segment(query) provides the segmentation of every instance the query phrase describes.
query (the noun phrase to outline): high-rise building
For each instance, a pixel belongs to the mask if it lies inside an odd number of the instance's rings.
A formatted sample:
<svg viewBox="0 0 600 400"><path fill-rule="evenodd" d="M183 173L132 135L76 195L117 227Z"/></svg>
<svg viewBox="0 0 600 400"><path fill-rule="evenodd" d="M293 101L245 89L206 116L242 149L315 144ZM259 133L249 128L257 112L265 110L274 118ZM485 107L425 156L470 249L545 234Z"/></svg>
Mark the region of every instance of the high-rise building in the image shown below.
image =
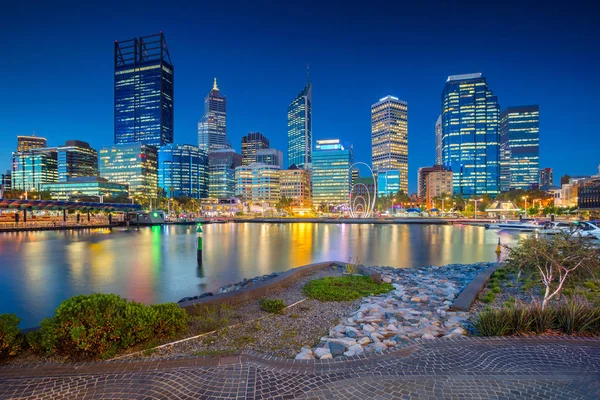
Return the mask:
<svg viewBox="0 0 600 400"><path fill-rule="evenodd" d="M396 195L401 188L401 176L402 172L400 170L396 170L380 169L377 174L377 182L378 196Z"/></svg>
<svg viewBox="0 0 600 400"><path fill-rule="evenodd" d="M408 106L406 102L392 96L386 96L371 106L372 161L372 167L375 174L380 170L400 170L401 174L400 179L400 188L406 193L408 193Z"/></svg>
<svg viewBox="0 0 600 400"><path fill-rule="evenodd" d="M196 146L190 145L169 144L161 147L158 151L158 187L163 190L166 197L170 198L177 197L186 197L198 199L208 197L208 158L207 154Z"/></svg>
<svg viewBox="0 0 600 400"><path fill-rule="evenodd" d="M280 169L283 168L283 155L281 151L276 149L270 148L264 149L258 149L256 153L256 162L265 164L270 165L275 165L280 167Z"/></svg>
<svg viewBox="0 0 600 400"><path fill-rule="evenodd" d="M231 149L221 149L212 151L208 154L209 172L209 196L217 198L232 198L235 194L235 169L242 164L242 156Z"/></svg>
<svg viewBox="0 0 600 400"><path fill-rule="evenodd" d="M499 191L499 146L498 123L499 109L498 100L489 88L485 78L481 73L449 76L442 93L442 157L443 165L451 169L453 173L453 181L454 193L466 196L477 196L487 193L495 196Z"/></svg>
<svg viewBox="0 0 600 400"><path fill-rule="evenodd" d="M235 195L257 205L259 204L264 207L273 207L280 201L280 168L277 166L258 163L251 163L253 164L240 166L235 169Z"/></svg>
<svg viewBox="0 0 600 400"><path fill-rule="evenodd" d="M33 136L17 136L17 151L19 152L31 150L35 149L44 148L47 146L47 142L45 138Z"/></svg>
<svg viewBox="0 0 600 400"><path fill-rule="evenodd" d="M45 183L57 182L58 178L57 148L36 148L30 150L13 153L12 160L11 186L13 190L37 191L41 191L41 185Z"/></svg>
<svg viewBox="0 0 600 400"><path fill-rule="evenodd" d="M58 182L66 182L74 178L87 177L93 177L98 176L98 152L86 142L75 140L66 141L65 145L57 147L58 167Z"/></svg>
<svg viewBox="0 0 600 400"><path fill-rule="evenodd" d="M288 107L287 119L288 121L288 166L296 165L300 168L309 169L312 161L312 86L309 82L299 95L292 101Z"/></svg>
<svg viewBox="0 0 600 400"><path fill-rule="evenodd" d="M12 181L11 183L12 171L7 169L6 173L2 174L1 173L0 179L1 177L0 184L0 189L3 191L8 191L12 190ZM1 199L4 196L0 196Z"/></svg>
<svg viewBox="0 0 600 400"><path fill-rule="evenodd" d="M449 169L441 165L436 165L429 167L420 167L418 170L418 192L417 194L420 199L425 200L427 192L427 177L431 172L438 171L446 171ZM453 194L450 191L449 194Z"/></svg>
<svg viewBox="0 0 600 400"><path fill-rule="evenodd" d="M344 146L339 139L333 139L329 140L317 140L313 157L313 162L311 175L313 203L323 206L337 207L344 204L348 204L351 185L351 172L350 168L353 163L353 150L352 146Z"/></svg>
<svg viewBox="0 0 600 400"><path fill-rule="evenodd" d="M106 179L110 182L114 182L128 185L130 195L145 198L151 198L157 196L158 172L158 162L157 147L139 142L133 143L118 144L101 148L99 156L99 170L100 176Z"/></svg>
<svg viewBox="0 0 600 400"><path fill-rule="evenodd" d="M162 33L123 41L115 41L114 48L114 136L115 144L119 144L141 142L148 145L159 146L173 142L174 124L174 71L165 39Z"/></svg>
<svg viewBox="0 0 600 400"><path fill-rule="evenodd" d="M437 169L426 175L426 203L428 209L435 207L434 198L453 194L452 193L453 189L453 172L445 169Z"/></svg>
<svg viewBox="0 0 600 400"><path fill-rule="evenodd" d="M227 143L226 130L226 97L222 95L218 87L216 78L214 78L213 87L204 100L204 112L198 124L198 147L203 150L209 153L215 150L231 148Z"/></svg>
<svg viewBox="0 0 600 400"><path fill-rule="evenodd" d="M436 147L436 165L442 165L443 161L442 152L442 127L441 114L436 121L435 127Z"/></svg>
<svg viewBox="0 0 600 400"><path fill-rule="evenodd" d="M530 106L523 106L509 107L500 114L499 128L500 144L501 191L516 189L527 190L539 184L539 108L536 104Z"/></svg>
<svg viewBox="0 0 600 400"><path fill-rule="evenodd" d="M544 168L539 170L539 186L541 190L548 190L549 188L553 186L553 169L551 168Z"/></svg>
<svg viewBox="0 0 600 400"><path fill-rule="evenodd" d="M312 202L311 189L311 183L310 172L292 165L286 170L281 170L280 177L280 191L281 197L285 197L291 199L294 206L306 207L310 206Z"/></svg>
<svg viewBox="0 0 600 400"><path fill-rule="evenodd" d="M242 137L241 143L242 155L242 165L249 165L258 161L256 159L257 150L262 149L269 149L269 142L268 138L263 135L259 132L249 132L248 135Z"/></svg>

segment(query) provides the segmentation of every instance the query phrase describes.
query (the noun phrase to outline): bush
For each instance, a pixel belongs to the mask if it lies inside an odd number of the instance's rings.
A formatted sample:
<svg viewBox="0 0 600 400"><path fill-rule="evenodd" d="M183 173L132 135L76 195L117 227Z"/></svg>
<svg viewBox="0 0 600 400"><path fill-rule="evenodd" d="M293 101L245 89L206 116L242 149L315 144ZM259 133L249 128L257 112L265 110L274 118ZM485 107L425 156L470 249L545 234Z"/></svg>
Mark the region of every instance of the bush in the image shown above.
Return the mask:
<svg viewBox="0 0 600 400"><path fill-rule="evenodd" d="M379 285L369 277L363 276L348 275L350 276L332 277L326 277L310 281L303 288L303 293L308 297L322 301L346 301L355 300L366 296L384 294L394 289L393 285L385 283Z"/></svg>
<svg viewBox="0 0 600 400"><path fill-rule="evenodd" d="M150 306L156 313L156 319L154 332L157 337L173 337L179 332L186 331L189 318L185 310L174 303L167 303L163 304L159 304Z"/></svg>
<svg viewBox="0 0 600 400"><path fill-rule="evenodd" d="M575 332L585 332L600 333L600 310L596 307L591 307L586 301L585 303L574 299L570 299L559 304L556 310L556 316L554 320L554 326L567 334L572 334Z"/></svg>
<svg viewBox="0 0 600 400"><path fill-rule="evenodd" d="M265 311L270 313L274 313L278 314L286 307L285 302L281 299L270 299L264 298L260 300L260 305L261 309Z"/></svg>
<svg viewBox="0 0 600 400"><path fill-rule="evenodd" d="M192 325L196 331L201 333L210 332L223 328L229 325L229 321L233 314L230 306L225 304L218 307L212 307L197 305L194 306L193 312L193 316L191 320Z"/></svg>
<svg viewBox="0 0 600 400"><path fill-rule="evenodd" d="M21 349L21 345L23 341L23 337L18 326L20 319L14 314L0 314L0 359L16 355Z"/></svg>
<svg viewBox="0 0 600 400"><path fill-rule="evenodd" d="M497 310L489 308L486 308L479 313L478 313L472 323L476 335L481 336L504 336L509 330L509 322L506 313L504 313L502 308Z"/></svg>

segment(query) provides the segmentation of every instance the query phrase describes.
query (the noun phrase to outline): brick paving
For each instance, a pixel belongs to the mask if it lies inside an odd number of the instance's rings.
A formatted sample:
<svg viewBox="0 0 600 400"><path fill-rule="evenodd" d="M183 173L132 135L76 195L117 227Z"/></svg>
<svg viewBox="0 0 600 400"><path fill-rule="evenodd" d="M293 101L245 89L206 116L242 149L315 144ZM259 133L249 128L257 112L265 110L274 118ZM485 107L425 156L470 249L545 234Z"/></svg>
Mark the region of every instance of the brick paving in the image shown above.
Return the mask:
<svg viewBox="0 0 600 400"><path fill-rule="evenodd" d="M316 399L555 399L600 399L600 339L578 338L538 338L468 338L422 341L415 345L378 356L328 360L290 360L249 353L218 358L180 358L176 359L64 364L40 364L28 367L3 366L0 370L0 399Z"/></svg>

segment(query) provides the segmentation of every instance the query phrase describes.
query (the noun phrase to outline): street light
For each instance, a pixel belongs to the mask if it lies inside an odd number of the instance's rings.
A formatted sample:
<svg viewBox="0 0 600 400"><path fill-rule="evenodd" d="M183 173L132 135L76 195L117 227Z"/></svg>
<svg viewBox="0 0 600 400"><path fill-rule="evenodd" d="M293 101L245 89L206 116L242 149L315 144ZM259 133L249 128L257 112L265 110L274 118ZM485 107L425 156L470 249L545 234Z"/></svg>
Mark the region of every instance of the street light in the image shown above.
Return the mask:
<svg viewBox="0 0 600 400"><path fill-rule="evenodd" d="M527 196L523 196L522 198L525 202L524 205L525 217L527 217Z"/></svg>
<svg viewBox="0 0 600 400"><path fill-rule="evenodd" d="M477 219L477 202L483 200L481 199L473 199L470 201L474 201L475 202L474 209L474 219Z"/></svg>

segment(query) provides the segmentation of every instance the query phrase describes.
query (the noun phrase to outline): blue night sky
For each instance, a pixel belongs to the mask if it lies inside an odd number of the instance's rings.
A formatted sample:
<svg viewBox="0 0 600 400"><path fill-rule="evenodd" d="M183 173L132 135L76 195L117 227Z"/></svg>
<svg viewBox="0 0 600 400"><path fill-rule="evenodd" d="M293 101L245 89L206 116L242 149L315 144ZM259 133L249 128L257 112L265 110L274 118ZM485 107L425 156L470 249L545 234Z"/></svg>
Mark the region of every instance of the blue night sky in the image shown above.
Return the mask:
<svg viewBox="0 0 600 400"><path fill-rule="evenodd" d="M113 142L113 42L164 31L175 69L175 142L197 143L197 123L202 113L204 99L216 75L221 91L228 97L228 138L239 152L241 135L258 130L269 138L272 146L286 152L286 107L305 85L307 62L310 66L313 89L313 139L338 137L355 145L355 160L370 162L370 105L389 93L409 102L409 143L410 191L416 191L417 167L435 163L434 124L440 110L440 95L448 74L482 72L503 108L511 105L540 104L541 167L554 167L556 183L562 174L587 175L595 173L600 162L598 122L600 70L598 10L591 1L536 5L523 1L450 3L441 1L399 2L295 2L229 1L209 2L147 1L122 5L115 1L91 2L59 1L5 2L0 13L2 36L0 118L0 170L10 169L10 154L16 147L16 135L33 133L47 138L52 147L71 139L87 140L95 149Z"/></svg>

